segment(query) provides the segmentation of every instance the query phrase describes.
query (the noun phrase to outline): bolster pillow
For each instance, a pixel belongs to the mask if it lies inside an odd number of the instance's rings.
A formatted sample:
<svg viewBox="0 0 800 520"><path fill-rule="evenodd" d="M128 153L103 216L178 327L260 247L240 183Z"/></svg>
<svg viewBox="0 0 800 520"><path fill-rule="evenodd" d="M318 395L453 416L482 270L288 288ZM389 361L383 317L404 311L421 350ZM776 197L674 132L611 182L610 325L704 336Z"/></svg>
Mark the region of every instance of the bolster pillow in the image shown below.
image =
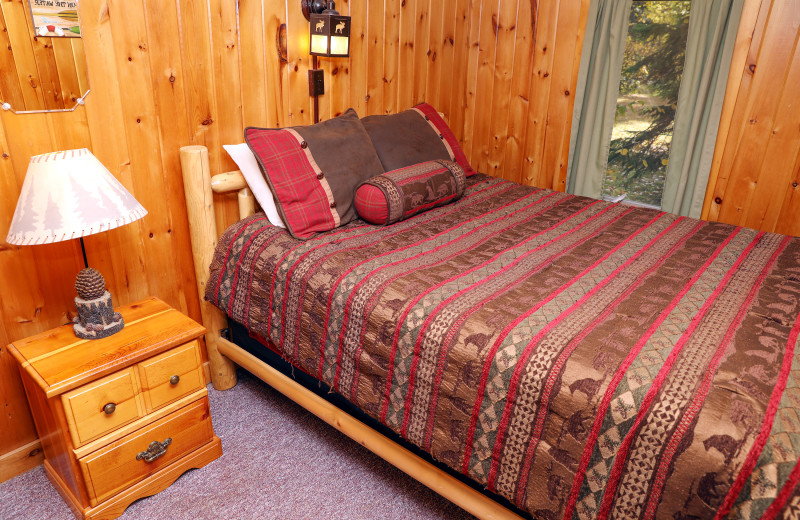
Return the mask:
<svg viewBox="0 0 800 520"><path fill-rule="evenodd" d="M456 201L463 195L466 185L466 176L462 167L455 162L443 160L435 160L409 166L369 178L357 187L355 197L355 205L358 215L367 222L378 225L388 225L408 218L419 213Z"/></svg>

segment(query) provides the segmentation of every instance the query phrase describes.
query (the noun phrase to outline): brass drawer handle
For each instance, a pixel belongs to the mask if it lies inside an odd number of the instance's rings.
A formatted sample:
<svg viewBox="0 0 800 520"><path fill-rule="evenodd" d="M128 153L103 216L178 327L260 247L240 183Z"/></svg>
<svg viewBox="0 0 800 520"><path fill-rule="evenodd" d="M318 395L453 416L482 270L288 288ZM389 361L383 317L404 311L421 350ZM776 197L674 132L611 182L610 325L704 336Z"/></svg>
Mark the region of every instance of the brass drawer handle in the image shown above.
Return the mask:
<svg viewBox="0 0 800 520"><path fill-rule="evenodd" d="M173 386L178 384L180 380L180 376L178 375L173 375L169 380L170 384L173 385Z"/></svg>
<svg viewBox="0 0 800 520"><path fill-rule="evenodd" d="M106 404L103 408L104 413L108 415L109 415L113 414L116 408L116 404L112 402Z"/></svg>
<svg viewBox="0 0 800 520"><path fill-rule="evenodd" d="M157 441L153 441L149 446L147 450L137 454L136 460L143 460L148 463L149 463L160 457L166 453L167 447L171 444L172 440L170 437L161 443Z"/></svg>

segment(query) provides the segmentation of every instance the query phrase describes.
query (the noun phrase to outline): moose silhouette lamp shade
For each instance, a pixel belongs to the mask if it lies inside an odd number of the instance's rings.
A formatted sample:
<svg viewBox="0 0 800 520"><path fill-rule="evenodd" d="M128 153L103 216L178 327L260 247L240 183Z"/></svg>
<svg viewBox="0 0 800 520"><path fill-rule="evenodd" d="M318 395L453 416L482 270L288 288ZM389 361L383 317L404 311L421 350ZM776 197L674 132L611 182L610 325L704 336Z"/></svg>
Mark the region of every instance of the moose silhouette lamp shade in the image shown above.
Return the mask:
<svg viewBox="0 0 800 520"><path fill-rule="evenodd" d="M350 31L351 17L343 16L336 11L334 2L329 2L326 9L319 13L310 12L310 54L314 56L335 57L349 57Z"/></svg>
<svg viewBox="0 0 800 520"><path fill-rule="evenodd" d="M105 282L99 272L89 267L82 237L116 228L145 217L147 211L102 164L87 148L38 155L31 158L6 241L15 245L38 245L80 238L85 268L78 275L76 282L78 295L75 299L78 314L74 326L76 336L87 339L96 339L108 336L122 329L124 324L120 315L113 310L110 293L105 289Z"/></svg>

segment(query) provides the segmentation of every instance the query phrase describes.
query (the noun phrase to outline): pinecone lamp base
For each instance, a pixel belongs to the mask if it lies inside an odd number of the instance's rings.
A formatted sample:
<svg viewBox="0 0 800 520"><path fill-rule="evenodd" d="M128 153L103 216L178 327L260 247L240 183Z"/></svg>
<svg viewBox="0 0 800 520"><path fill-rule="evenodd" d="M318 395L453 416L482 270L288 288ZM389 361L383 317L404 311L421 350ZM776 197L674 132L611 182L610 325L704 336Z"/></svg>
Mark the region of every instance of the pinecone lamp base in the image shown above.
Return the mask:
<svg viewBox="0 0 800 520"><path fill-rule="evenodd" d="M74 300L78 314L74 321L73 329L76 336L83 339L98 339L110 336L121 330L124 326L124 322L120 313L114 311L111 294L105 288L104 281L100 273L90 267L79 272L76 282L77 295Z"/></svg>
<svg viewBox="0 0 800 520"><path fill-rule="evenodd" d="M121 330L124 326L124 322L121 314L113 310L111 294L107 291L101 297L91 300L84 300L79 297L75 297L75 302L78 313L78 316L73 326L74 332L77 337L84 339L98 339L110 336Z"/></svg>

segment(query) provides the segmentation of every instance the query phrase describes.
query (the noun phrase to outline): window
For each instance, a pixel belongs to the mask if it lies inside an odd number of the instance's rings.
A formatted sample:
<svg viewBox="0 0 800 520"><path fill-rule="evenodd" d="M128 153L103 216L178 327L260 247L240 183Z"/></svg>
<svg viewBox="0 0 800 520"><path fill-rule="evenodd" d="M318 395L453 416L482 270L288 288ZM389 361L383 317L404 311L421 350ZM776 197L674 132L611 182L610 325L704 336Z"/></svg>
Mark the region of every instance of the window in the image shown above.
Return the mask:
<svg viewBox="0 0 800 520"><path fill-rule="evenodd" d="M633 1L631 9L614 124L610 142L607 166L603 181L602 194L604 199L618 201L624 199L632 204L660 208L680 84L683 71L691 1Z"/></svg>

